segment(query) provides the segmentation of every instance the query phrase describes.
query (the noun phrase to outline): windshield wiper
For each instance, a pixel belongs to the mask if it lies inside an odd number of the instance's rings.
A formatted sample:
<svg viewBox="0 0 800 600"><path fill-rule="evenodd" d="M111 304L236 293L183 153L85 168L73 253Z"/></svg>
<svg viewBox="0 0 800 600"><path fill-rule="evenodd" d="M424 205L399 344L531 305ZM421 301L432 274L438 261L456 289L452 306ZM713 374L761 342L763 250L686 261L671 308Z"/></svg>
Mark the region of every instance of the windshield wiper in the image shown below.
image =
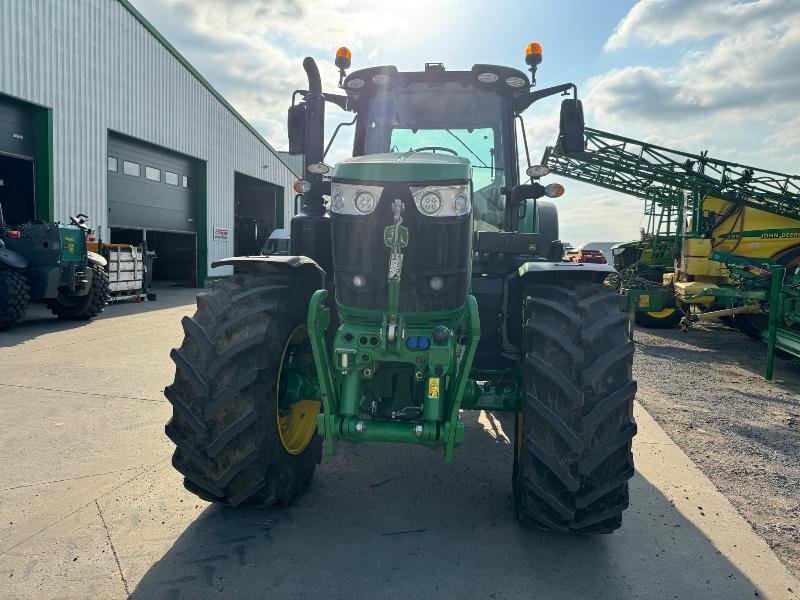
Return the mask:
<svg viewBox="0 0 800 600"><path fill-rule="evenodd" d="M446 129L447 133L448 133L458 141L469 152L478 160L482 163L483 167L490 168L470 147L468 145L449 129Z"/></svg>

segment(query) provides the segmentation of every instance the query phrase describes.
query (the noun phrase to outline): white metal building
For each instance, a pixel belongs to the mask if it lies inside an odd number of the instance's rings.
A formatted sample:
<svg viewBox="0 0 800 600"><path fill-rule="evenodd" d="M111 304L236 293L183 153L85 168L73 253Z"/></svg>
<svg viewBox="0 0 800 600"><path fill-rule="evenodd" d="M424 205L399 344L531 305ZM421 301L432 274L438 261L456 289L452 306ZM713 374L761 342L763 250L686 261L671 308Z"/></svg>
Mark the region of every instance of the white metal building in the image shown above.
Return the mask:
<svg viewBox="0 0 800 600"><path fill-rule="evenodd" d="M0 0L0 200L8 223L35 218L66 221L71 214L89 214L103 241L129 243L144 239L157 252L156 269L166 279L187 279L187 268L199 283L208 275L225 275L228 268L209 273L210 262L227 256L256 252L263 240L293 212L291 186L297 175L258 132L161 36L127 0Z"/></svg>

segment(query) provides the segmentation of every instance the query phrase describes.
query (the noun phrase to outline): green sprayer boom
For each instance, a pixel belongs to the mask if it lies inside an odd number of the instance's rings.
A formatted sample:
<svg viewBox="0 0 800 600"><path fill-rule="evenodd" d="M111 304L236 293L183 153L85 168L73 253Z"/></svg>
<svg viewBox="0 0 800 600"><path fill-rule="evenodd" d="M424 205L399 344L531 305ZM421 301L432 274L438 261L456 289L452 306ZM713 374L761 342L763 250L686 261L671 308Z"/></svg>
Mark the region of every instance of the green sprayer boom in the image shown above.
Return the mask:
<svg viewBox="0 0 800 600"><path fill-rule="evenodd" d="M587 127L585 152L564 153L558 146L546 148L542 161L553 173L634 196L653 200L665 206L680 204L684 192L696 193L700 196L711 195L739 204L800 220L800 177L729 162L709 157L706 152L693 154L660 146Z"/></svg>

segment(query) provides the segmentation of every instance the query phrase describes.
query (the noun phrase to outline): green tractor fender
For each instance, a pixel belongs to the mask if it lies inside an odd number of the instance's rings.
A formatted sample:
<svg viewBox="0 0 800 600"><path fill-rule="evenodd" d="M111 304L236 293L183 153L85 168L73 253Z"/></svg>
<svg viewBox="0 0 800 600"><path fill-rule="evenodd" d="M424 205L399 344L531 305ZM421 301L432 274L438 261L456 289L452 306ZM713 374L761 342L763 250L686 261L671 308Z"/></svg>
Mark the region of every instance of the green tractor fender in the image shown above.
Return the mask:
<svg viewBox="0 0 800 600"><path fill-rule="evenodd" d="M326 284L326 274L323 268L313 259L303 256L282 256L273 255L269 256L253 256L233 257L211 262L213 268L224 266L232 266L235 273L249 273L261 275L273 275L277 277L286 276L296 277L306 283L313 291L324 288Z"/></svg>
<svg viewBox="0 0 800 600"><path fill-rule="evenodd" d="M4 241L0 240L0 263L16 269L23 269L27 268L29 264L27 259L22 255L5 247Z"/></svg>

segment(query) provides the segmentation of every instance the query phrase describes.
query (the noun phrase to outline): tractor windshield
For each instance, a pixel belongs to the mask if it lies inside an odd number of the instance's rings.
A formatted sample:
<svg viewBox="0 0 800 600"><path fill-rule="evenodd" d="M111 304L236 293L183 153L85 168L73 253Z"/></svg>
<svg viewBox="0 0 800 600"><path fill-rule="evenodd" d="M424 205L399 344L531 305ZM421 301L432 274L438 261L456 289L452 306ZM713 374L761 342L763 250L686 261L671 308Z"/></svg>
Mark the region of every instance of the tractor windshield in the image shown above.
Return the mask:
<svg viewBox="0 0 800 600"><path fill-rule="evenodd" d="M505 156L504 145L507 134L504 119L504 99L495 93L479 90L458 82L434 84L411 83L399 90L378 94L371 100L367 111L364 132L364 154L418 151L452 154L467 158L473 167L473 200L475 229L480 230L500 230L503 224L504 204L500 191L506 184L505 165L510 163L510 158Z"/></svg>

